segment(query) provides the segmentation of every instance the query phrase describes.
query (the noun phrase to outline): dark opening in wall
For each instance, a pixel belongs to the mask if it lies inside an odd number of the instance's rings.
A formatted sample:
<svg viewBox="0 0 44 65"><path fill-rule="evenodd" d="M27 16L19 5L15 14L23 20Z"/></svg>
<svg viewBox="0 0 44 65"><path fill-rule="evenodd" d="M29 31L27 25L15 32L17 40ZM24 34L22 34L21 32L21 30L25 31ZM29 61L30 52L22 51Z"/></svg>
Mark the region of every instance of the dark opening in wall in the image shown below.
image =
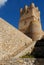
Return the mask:
<svg viewBox="0 0 44 65"><path fill-rule="evenodd" d="M36 58L44 58L44 39L39 40L37 41L33 50L31 54L32 55Z"/></svg>

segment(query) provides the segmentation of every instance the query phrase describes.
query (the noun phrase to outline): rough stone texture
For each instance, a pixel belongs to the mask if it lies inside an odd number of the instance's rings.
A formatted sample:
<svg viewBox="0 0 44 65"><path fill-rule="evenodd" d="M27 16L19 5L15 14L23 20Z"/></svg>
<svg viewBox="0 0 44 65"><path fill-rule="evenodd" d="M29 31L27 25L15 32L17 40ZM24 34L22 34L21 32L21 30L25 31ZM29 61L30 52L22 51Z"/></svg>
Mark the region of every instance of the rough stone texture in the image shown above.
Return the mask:
<svg viewBox="0 0 44 65"><path fill-rule="evenodd" d="M19 31L15 28L9 24L5 21L0 18L0 60L4 58L4 59L8 58L7 59L15 56L22 51L27 48L28 48L28 46L32 44L33 40L32 42L32 39L31 39L25 35L21 32ZM30 49L30 51L31 51L31 50Z"/></svg>
<svg viewBox="0 0 44 65"><path fill-rule="evenodd" d="M42 30L40 20L40 13L37 7L33 6L35 5L33 3L29 8L29 9L27 8L29 7L25 6L24 11L22 9L21 14L23 13L25 15L21 15L21 20L19 21L21 21L19 25L19 27L22 32L21 32L8 23L2 19L0 17L0 65L43 65L44 64L44 60L42 59L43 60L39 59L41 60L37 59L33 58L35 59L14 59L19 57L23 55L24 55L28 52L31 53L31 51L32 51L35 44L36 43L36 40L40 40L40 39L44 38L44 32ZM30 37L25 36L27 35ZM35 40L35 41L31 41L34 40ZM28 9L28 11L26 10ZM25 33L22 33L23 32Z"/></svg>
<svg viewBox="0 0 44 65"><path fill-rule="evenodd" d="M0 65L44 65L44 59L38 58L39 59L32 58L28 58L20 59L22 58L18 58L16 59L4 60L0 62Z"/></svg>
<svg viewBox="0 0 44 65"><path fill-rule="evenodd" d="M35 60L36 60L38 59L33 58L35 59L14 59L19 57L23 55L24 55L29 52L31 53L32 50L36 42L35 40L33 43L32 39L31 39L25 35L21 32L19 31L8 23L2 19L0 17L0 65L23 65L21 64L26 65L37 65L38 62L38 64L39 65L40 65L40 61L39 62L37 60L36 62L35 64ZM44 31L43 34L44 36ZM43 59L43 61L44 61L44 60ZM42 63L42 60L41 62ZM42 64L41 64L41 65L42 65Z"/></svg>
<svg viewBox="0 0 44 65"><path fill-rule="evenodd" d="M32 38L32 40L39 40L42 36L42 30L40 18L40 12L38 8L36 7L35 6L33 2L30 6L31 7L25 6L24 9L23 8L21 13L20 11L21 15L19 25L19 30L26 34L28 36Z"/></svg>
<svg viewBox="0 0 44 65"><path fill-rule="evenodd" d="M34 63L36 59L34 58L30 59L32 58L29 59L29 58L24 59L26 58L22 59L17 58L19 59L15 59L5 60L0 62L0 65L36 65Z"/></svg>

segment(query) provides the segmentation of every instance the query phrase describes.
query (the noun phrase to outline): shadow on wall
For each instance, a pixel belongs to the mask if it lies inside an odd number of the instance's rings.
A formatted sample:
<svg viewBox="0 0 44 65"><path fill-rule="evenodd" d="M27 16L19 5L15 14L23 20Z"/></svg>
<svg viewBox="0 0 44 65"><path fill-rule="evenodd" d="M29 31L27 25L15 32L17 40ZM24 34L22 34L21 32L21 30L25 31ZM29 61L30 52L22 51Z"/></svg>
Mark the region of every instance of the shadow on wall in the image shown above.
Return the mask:
<svg viewBox="0 0 44 65"><path fill-rule="evenodd" d="M36 58L44 58L44 39L39 40L37 41L33 50L31 54L32 55Z"/></svg>
<svg viewBox="0 0 44 65"><path fill-rule="evenodd" d="M36 65L44 65L44 58L36 58L35 62L33 63Z"/></svg>

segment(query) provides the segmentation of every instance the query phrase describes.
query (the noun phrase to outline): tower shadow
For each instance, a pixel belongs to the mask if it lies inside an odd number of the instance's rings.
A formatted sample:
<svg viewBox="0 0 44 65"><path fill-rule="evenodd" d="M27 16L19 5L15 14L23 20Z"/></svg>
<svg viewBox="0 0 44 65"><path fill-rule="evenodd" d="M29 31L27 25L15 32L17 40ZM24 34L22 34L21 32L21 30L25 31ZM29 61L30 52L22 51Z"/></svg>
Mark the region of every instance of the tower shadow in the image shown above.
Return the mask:
<svg viewBox="0 0 44 65"><path fill-rule="evenodd" d="M31 54L32 55L36 58L44 58L44 39L39 40L37 41Z"/></svg>

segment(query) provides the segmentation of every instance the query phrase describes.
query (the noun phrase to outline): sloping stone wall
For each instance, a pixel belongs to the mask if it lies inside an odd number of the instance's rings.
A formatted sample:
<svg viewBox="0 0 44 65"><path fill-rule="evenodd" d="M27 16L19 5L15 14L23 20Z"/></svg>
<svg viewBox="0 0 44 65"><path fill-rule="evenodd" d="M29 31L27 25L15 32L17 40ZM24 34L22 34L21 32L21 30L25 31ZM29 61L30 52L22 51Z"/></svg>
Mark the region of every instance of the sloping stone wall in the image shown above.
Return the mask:
<svg viewBox="0 0 44 65"><path fill-rule="evenodd" d="M26 48L33 43L32 39L31 39L25 35L21 32L19 31L8 23L0 18L0 60L4 58L7 58L8 60L8 58L16 56L16 55Z"/></svg>

